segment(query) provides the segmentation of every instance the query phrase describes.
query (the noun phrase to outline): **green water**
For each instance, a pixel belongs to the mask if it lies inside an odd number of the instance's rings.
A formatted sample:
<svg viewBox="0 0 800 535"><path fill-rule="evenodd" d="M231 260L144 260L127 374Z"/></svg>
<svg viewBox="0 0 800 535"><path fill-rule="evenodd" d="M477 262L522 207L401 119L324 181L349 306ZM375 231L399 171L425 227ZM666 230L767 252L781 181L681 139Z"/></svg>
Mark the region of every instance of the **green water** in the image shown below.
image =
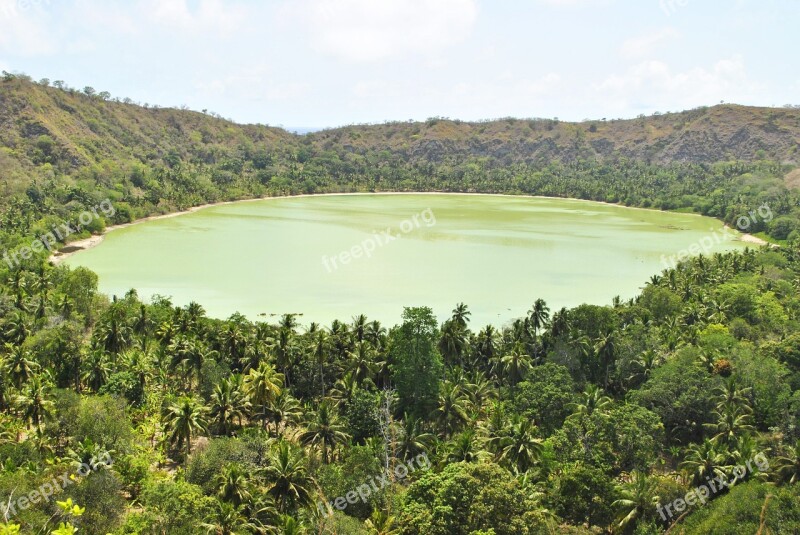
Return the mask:
<svg viewBox="0 0 800 535"><path fill-rule="evenodd" d="M634 209L581 201L504 196L403 194L399 195L355 195L282 198L215 206L184 215L141 223L109 232L101 245L68 258L66 264L87 266L99 275L101 292L120 295L134 287L144 299L155 294L171 296L174 304L201 303L211 317L226 317L238 311L253 319L265 319L284 313L302 313L300 323L346 321L358 313L392 324L398 322L403 306L429 305L440 318L446 318L457 303L464 301L472 310L472 326L500 325L525 314L536 298L545 298L552 310L587 303L607 305L616 294L625 299L635 296L650 276L664 269L661 255L676 255L704 239L715 242L711 252L746 247L741 241L725 239L720 221L691 215Z"/></svg>

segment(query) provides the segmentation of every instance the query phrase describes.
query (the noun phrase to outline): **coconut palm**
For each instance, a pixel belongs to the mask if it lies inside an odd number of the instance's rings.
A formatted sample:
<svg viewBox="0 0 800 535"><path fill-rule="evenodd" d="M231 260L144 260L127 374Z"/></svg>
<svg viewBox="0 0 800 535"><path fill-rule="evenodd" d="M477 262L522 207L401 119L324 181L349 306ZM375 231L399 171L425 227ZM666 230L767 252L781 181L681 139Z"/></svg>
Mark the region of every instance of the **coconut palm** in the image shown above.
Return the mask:
<svg viewBox="0 0 800 535"><path fill-rule="evenodd" d="M527 471L540 459L544 449L542 441L535 437L536 429L531 420L516 415L513 420L504 437L500 442L500 461L506 463L517 473L523 473Z"/></svg>
<svg viewBox="0 0 800 535"><path fill-rule="evenodd" d="M252 499L251 486L249 478L250 474L243 466L237 463L230 463L222 469L216 480L217 490L217 497L222 501L230 503L237 507L241 506L247 503Z"/></svg>
<svg viewBox="0 0 800 535"><path fill-rule="evenodd" d="M241 425L242 419L249 411L250 407L250 402L244 392L242 375L235 374L220 382L215 388L211 398L211 408L210 415L216 424L216 427L222 435L228 435L233 422L236 421Z"/></svg>
<svg viewBox="0 0 800 535"><path fill-rule="evenodd" d="M265 476L270 483L268 494L274 498L280 511L286 512L311 503L312 499L311 491L313 483L306 470L304 460L301 455L293 450L288 442L281 440L274 446L270 456L268 465L263 471Z"/></svg>
<svg viewBox="0 0 800 535"><path fill-rule="evenodd" d="M91 389L96 392L106 383L112 371L111 364L106 354L100 351L90 351L82 363L83 370L81 374L82 381Z"/></svg>
<svg viewBox="0 0 800 535"><path fill-rule="evenodd" d="M376 509L365 523L369 535L398 535L400 532L400 528L395 523L396 521L395 517L386 512Z"/></svg>
<svg viewBox="0 0 800 535"><path fill-rule="evenodd" d="M242 509L231 503L220 501L216 501L213 509L200 525L205 529L207 533L217 535L244 535L256 532L258 526L250 521Z"/></svg>
<svg viewBox="0 0 800 535"><path fill-rule="evenodd" d="M311 347L311 354L318 367L321 390L321 397L325 398L325 384L324 367L329 357L328 336L324 330L320 329L315 331L314 330Z"/></svg>
<svg viewBox="0 0 800 535"><path fill-rule="evenodd" d="M164 410L162 418L168 443L179 451L185 446L187 458L191 451L191 441L197 435L204 432L207 426L206 416L207 408L201 403L190 397L183 397L168 405Z"/></svg>
<svg viewBox="0 0 800 535"><path fill-rule="evenodd" d="M39 364L31 358L30 352L21 346L6 343L4 346L4 351L7 355L4 360L5 369L5 373L9 378L14 387L18 389L32 377L40 368Z"/></svg>
<svg viewBox="0 0 800 535"><path fill-rule="evenodd" d="M504 356L499 360L503 375L507 383L513 387L524 379L527 373L532 367L532 362L530 356L526 353L522 343L517 343L509 354Z"/></svg>
<svg viewBox="0 0 800 535"><path fill-rule="evenodd" d="M262 425L266 430L268 412L267 411L268 407L282 391L284 376L276 371L272 365L266 362L262 362L258 368L249 370L243 381L243 389L248 396L254 409L262 414Z"/></svg>
<svg viewBox="0 0 800 535"><path fill-rule="evenodd" d="M444 322L442 326L438 346L439 351L447 364L452 365L458 364L459 366L463 365L463 358L468 346L468 339L466 326L453 319Z"/></svg>
<svg viewBox="0 0 800 535"><path fill-rule="evenodd" d="M658 496L654 495L655 483L645 473L638 471L633 471L629 481L619 487L621 497L612 503L612 507L619 510L615 526L622 530L626 530L648 513L653 510L660 500Z"/></svg>
<svg viewBox="0 0 800 535"><path fill-rule="evenodd" d="M539 331L545 328L548 324L550 316L550 310L543 299L536 299L533 306L528 315L529 323L535 336Z"/></svg>
<svg viewBox="0 0 800 535"><path fill-rule="evenodd" d="M706 438L702 444L693 444L688 447L684 462L680 465L692 478L694 484L699 484L708 479L725 474L725 454L720 451L716 443Z"/></svg>
<svg viewBox="0 0 800 535"><path fill-rule="evenodd" d="M751 414L739 406L731 404L727 404L722 406L721 410L716 410L715 413L718 419L716 424L707 424L704 426L713 431L714 433L712 440L727 445L733 445L742 434L754 432L754 428L751 424L753 419Z"/></svg>
<svg viewBox="0 0 800 535"><path fill-rule="evenodd" d="M28 382L24 385L20 392L16 397L13 404L21 416L23 420L32 424L34 428L39 429L44 420L51 416L54 404L51 398L51 383L49 375L46 372L32 376Z"/></svg>
<svg viewBox="0 0 800 535"><path fill-rule="evenodd" d="M352 375L359 387L366 381L371 382L375 374L374 351L368 342L361 341L356 343L353 349L348 355L350 362L348 370Z"/></svg>
<svg viewBox="0 0 800 535"><path fill-rule="evenodd" d="M299 439L302 444L307 445L319 446L322 450L324 464L329 464L329 451L333 452L338 445L346 443L350 438L344 430L346 428L341 424L337 415L332 407L327 401L323 401L312 415L306 426L307 430L300 435Z"/></svg>
<svg viewBox="0 0 800 535"><path fill-rule="evenodd" d="M298 422L302 414L302 409L299 403L287 390L283 390L271 403L269 403L266 410L268 418L275 424L275 435L279 434L281 425L293 424Z"/></svg>
<svg viewBox="0 0 800 535"><path fill-rule="evenodd" d="M479 460L482 452L480 448L475 429L469 428L456 435L453 439L447 446L447 462L475 462Z"/></svg>
<svg viewBox="0 0 800 535"><path fill-rule="evenodd" d="M445 381L441 386L438 396L438 404L433 414L433 416L442 432L445 437L450 437L454 431L458 429L469 420L469 401L468 394L459 386L449 381Z"/></svg>
<svg viewBox="0 0 800 535"><path fill-rule="evenodd" d="M794 484L800 481L800 439L795 443L794 448L790 449L787 453L781 456L776 459L776 472L782 480L787 482L790 484Z"/></svg>
<svg viewBox="0 0 800 535"><path fill-rule="evenodd" d="M605 395L604 390L592 384L588 384L585 389L576 402L570 404L569 407L572 410L573 416L590 416L596 412L602 412L609 408L612 402L611 398Z"/></svg>
<svg viewBox="0 0 800 535"><path fill-rule="evenodd" d="M437 438L432 434L424 431L422 421L407 414L402 418L402 427L399 434L398 443L398 453L403 460L413 457L421 453L427 453Z"/></svg>

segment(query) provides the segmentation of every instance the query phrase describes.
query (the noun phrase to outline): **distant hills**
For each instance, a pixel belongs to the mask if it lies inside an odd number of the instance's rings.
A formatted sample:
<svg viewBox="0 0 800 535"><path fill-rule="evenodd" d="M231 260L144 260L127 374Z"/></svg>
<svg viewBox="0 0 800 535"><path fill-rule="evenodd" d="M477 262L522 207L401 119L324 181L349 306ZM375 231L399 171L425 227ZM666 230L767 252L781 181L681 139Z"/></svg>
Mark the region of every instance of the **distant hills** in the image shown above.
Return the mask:
<svg viewBox="0 0 800 535"><path fill-rule="evenodd" d="M22 192L45 213L53 212L60 199L79 199L77 194L50 195L44 181L60 188L112 193L115 200L129 202L139 215L210 201L269 194L402 189L520 192L599 199L645 205L649 197L661 196L656 178L645 189L633 193L619 181L640 172L641 166L655 167L724 162L752 163L767 160L782 167L787 187L799 186L800 109L750 107L730 104L626 120L560 121L556 119L503 119L481 122L467 122L436 118L421 122L396 122L374 125L352 125L299 135L271 126L237 124L215 115L183 109L149 107L112 100L108 94L57 87L6 73L0 80L0 205ZM569 176L571 165L628 168L633 164L637 170L617 173L616 191L608 195L600 182L591 187L549 187L549 175ZM688 184L664 194L673 197L693 193ZM38 200L51 195L51 208ZM601 181L605 171L596 171L594 181ZM543 176L530 175L549 167ZM505 183L495 188L500 175ZM505 167L519 170L503 174ZM522 184L515 177L528 176ZM39 191L29 190L33 182Z"/></svg>

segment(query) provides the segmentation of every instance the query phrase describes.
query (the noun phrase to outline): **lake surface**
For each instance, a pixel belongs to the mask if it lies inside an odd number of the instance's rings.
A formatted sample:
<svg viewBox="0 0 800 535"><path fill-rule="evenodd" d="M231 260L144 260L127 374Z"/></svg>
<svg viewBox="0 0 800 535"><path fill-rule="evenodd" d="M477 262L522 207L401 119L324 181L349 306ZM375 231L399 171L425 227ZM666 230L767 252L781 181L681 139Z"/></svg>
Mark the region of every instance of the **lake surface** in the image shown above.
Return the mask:
<svg viewBox="0 0 800 535"><path fill-rule="evenodd" d="M171 296L175 304L201 303L210 316L224 318L238 311L255 320L275 320L274 314L301 313L299 323L345 321L360 313L389 324L397 324L404 306L429 306L443 320L459 302L466 302L472 313L471 326L476 329L490 323L499 326L524 315L538 297L545 299L552 310L584 303L607 305L616 294L626 299L636 296L650 276L663 270L669 257L698 244L714 242L709 252L745 248L744 242L725 238L720 221L693 215L634 209L584 201L504 196L447 194L366 194L279 198L214 206L180 216L149 221L111 231L100 245L65 259L67 265L88 267L99 275L100 291L121 296L132 287L145 299L155 294Z"/></svg>

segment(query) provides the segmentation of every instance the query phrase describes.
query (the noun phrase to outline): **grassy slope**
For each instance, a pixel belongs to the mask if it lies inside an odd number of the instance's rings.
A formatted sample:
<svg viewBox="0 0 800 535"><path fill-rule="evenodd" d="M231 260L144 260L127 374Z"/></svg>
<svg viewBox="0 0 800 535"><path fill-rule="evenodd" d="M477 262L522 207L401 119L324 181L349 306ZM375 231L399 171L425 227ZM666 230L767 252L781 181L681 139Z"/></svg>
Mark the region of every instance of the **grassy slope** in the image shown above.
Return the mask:
<svg viewBox="0 0 800 535"><path fill-rule="evenodd" d="M800 110L763 108L726 105L636 119L571 123L548 120L501 120L473 123L436 119L421 123L396 123L350 126L318 132L302 138L276 128L252 125L240 125L188 110L146 108L49 88L18 79L0 83L0 178L17 191L41 170L42 162L52 161L56 172L70 174L107 161L153 163L172 153L188 161L214 162L234 150L294 151L303 145L311 145L315 151L341 150L359 153L392 152L414 161L457 161L467 157L491 156L505 163L558 160L631 158L657 163L768 159L796 164L800 156ZM41 153L43 135L54 140L49 155Z"/></svg>

